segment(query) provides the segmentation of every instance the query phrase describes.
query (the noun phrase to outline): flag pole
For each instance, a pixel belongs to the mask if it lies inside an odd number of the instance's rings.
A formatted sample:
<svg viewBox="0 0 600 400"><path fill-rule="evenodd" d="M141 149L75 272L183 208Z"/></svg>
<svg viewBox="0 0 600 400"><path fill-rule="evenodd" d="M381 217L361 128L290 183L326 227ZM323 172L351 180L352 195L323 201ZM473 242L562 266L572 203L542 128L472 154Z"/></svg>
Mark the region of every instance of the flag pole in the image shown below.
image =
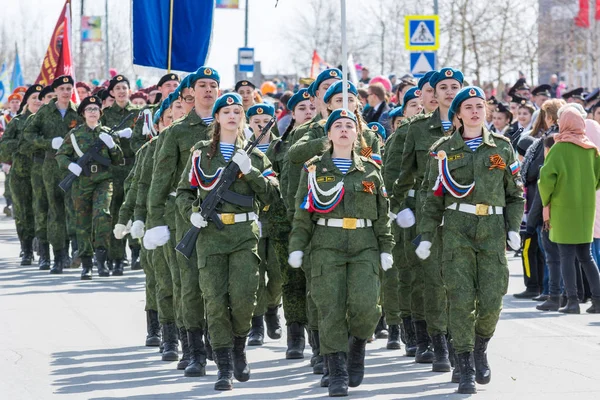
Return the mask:
<svg viewBox="0 0 600 400"><path fill-rule="evenodd" d="M341 37L342 41L342 69L343 91L343 107L348 110L348 81L347 77L348 61L347 40L346 35L346 0L341 0L341 27L342 33Z"/></svg>
<svg viewBox="0 0 600 400"><path fill-rule="evenodd" d="M106 0L105 3L105 31L106 47L105 57L106 79L110 79L109 55L109 39L108 18L108 0Z"/></svg>
<svg viewBox="0 0 600 400"><path fill-rule="evenodd" d="M167 73L171 72L172 50L172 43L173 21L173 16L174 0L170 0L170 4L169 25L169 32L168 53L168 58Z"/></svg>

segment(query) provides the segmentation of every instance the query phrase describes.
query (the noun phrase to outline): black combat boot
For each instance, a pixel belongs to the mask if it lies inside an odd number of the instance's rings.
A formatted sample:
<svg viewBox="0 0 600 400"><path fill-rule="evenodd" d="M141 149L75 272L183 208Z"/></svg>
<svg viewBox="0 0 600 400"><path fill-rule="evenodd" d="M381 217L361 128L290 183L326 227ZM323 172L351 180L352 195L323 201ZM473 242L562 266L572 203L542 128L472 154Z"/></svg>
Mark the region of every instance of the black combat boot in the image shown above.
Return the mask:
<svg viewBox="0 0 600 400"><path fill-rule="evenodd" d="M265 323L267 328L267 333L270 338L276 340L281 338L282 334L282 330L278 314L278 307L269 307L266 312L264 316Z"/></svg>
<svg viewBox="0 0 600 400"><path fill-rule="evenodd" d="M479 384L484 385L489 383L491 379L491 371L487 359L487 346L489 342L489 338L486 339L476 335L475 342L474 353L473 351L475 365L476 375L476 382Z"/></svg>
<svg viewBox="0 0 600 400"><path fill-rule="evenodd" d="M311 362L313 369L313 374L323 374L323 357L320 353L320 339L318 330L313 330L315 331L311 331L313 351L313 359L312 357ZM313 361L314 358L314 363Z"/></svg>
<svg viewBox="0 0 600 400"><path fill-rule="evenodd" d="M546 311L558 311L559 308L560 296L556 295L557 296L549 296L548 299L541 304L537 306L536 307L537 310Z"/></svg>
<svg viewBox="0 0 600 400"><path fill-rule="evenodd" d="M434 358L433 352L430 349L430 338L427 329L426 321L423 320L419 321L413 321L415 329L416 338L417 344L417 349L415 357L415 362L420 363L432 363Z"/></svg>
<svg viewBox="0 0 600 400"><path fill-rule="evenodd" d="M214 361L212 345L211 344L210 336L207 328L205 331L205 345L207 357L207 360L212 361Z"/></svg>
<svg viewBox="0 0 600 400"><path fill-rule="evenodd" d="M168 324L163 324L162 329L163 344L162 361L178 361L178 349L177 328L175 323L166 323Z"/></svg>
<svg viewBox="0 0 600 400"><path fill-rule="evenodd" d="M80 279L83 280L92 280L92 270L93 266L92 259L91 257L81 257L82 266L82 270Z"/></svg>
<svg viewBox="0 0 600 400"><path fill-rule="evenodd" d="M329 385L329 375L328 360L328 356L324 354L323 359L323 374L320 381L320 386L323 387L328 387Z"/></svg>
<svg viewBox="0 0 600 400"><path fill-rule="evenodd" d="M387 329L387 326L384 313L383 312L376 327L374 332L376 340L377 339L381 339L388 338L389 333Z"/></svg>
<svg viewBox="0 0 600 400"><path fill-rule="evenodd" d="M214 386L214 390L232 390L233 386L233 365L231 349L227 348L223 349L218 349L214 350L214 357L218 368L217 381Z"/></svg>
<svg viewBox="0 0 600 400"><path fill-rule="evenodd" d="M114 260L114 261L112 273L112 276L122 276L123 274L123 268L122 259L118 259Z"/></svg>
<svg viewBox="0 0 600 400"><path fill-rule="evenodd" d="M350 342L348 357L348 367L347 367L349 378L349 387L357 387L361 384L364 377L364 365L365 357L366 339L360 339L353 336Z"/></svg>
<svg viewBox="0 0 600 400"><path fill-rule="evenodd" d="M54 249L54 263L50 271L50 274L62 274L63 270L64 255L65 249L62 249L58 250Z"/></svg>
<svg viewBox="0 0 600 400"><path fill-rule="evenodd" d="M72 255L71 259L70 268L78 268L81 266L82 262L80 255L79 257L78 244L76 238L71 238L71 243L70 241L72 251Z"/></svg>
<svg viewBox="0 0 600 400"><path fill-rule="evenodd" d="M103 248L98 248L95 253L97 264L98 275L102 277L106 277L110 276L110 272L107 268L106 266L107 254L107 250Z"/></svg>
<svg viewBox="0 0 600 400"><path fill-rule="evenodd" d="M131 270L141 270L142 268L140 261L140 248L138 247L132 247L131 250L132 257L131 260Z"/></svg>
<svg viewBox="0 0 600 400"><path fill-rule="evenodd" d="M564 308L560 308L558 311L562 313L573 314L580 314L580 310L579 301L577 297L569 297L566 305Z"/></svg>
<svg viewBox="0 0 600 400"><path fill-rule="evenodd" d="M592 306L586 310L586 313L600 313L600 299L596 298L591 298Z"/></svg>
<svg viewBox="0 0 600 400"><path fill-rule="evenodd" d="M434 355L432 367L432 372L451 372L451 364L449 358L448 346L447 345L446 336L442 334L437 334L432 337L433 351Z"/></svg>
<svg viewBox="0 0 600 400"><path fill-rule="evenodd" d="M177 365L177 370L184 370L189 365L190 359L190 352L189 348L187 332L185 328L181 327L179 330L179 339L181 343L182 352L182 356Z"/></svg>
<svg viewBox="0 0 600 400"><path fill-rule="evenodd" d="M460 380L458 388L458 393L463 394L476 394L475 379L475 371L474 366L473 353L468 352L466 353L462 353L457 355L460 372Z"/></svg>
<svg viewBox="0 0 600 400"><path fill-rule="evenodd" d="M412 318L408 317L409 318L403 318L401 330L405 333L402 335L405 339L405 355L409 357L415 357L417 349L415 330L413 325Z"/></svg>
<svg viewBox="0 0 600 400"><path fill-rule="evenodd" d="M328 391L330 397L340 397L348 395L348 391L349 377L347 367L347 356L345 352L338 352L336 353L328 354L328 360L329 382Z"/></svg>
<svg viewBox="0 0 600 400"><path fill-rule="evenodd" d="M233 369L234 377L240 382L247 382L250 378L250 368L247 361L246 356L245 348L246 338L242 337L234 336L233 343L232 360L233 358Z"/></svg>
<svg viewBox="0 0 600 400"><path fill-rule="evenodd" d="M386 347L388 349L400 349L401 347L400 336L400 326L398 325L389 325L389 334Z"/></svg>
<svg viewBox="0 0 600 400"><path fill-rule="evenodd" d="M152 347L156 347L160 346L161 342L161 333L160 324L158 318L158 312L155 310L146 310L147 324L147 335L146 339L145 346Z"/></svg>
<svg viewBox="0 0 600 400"><path fill-rule="evenodd" d="M32 265L33 257L33 250L32 246L33 240L32 238L28 239L24 239L21 244L22 252L21 261L20 265L23 266L27 266Z"/></svg>
<svg viewBox="0 0 600 400"><path fill-rule="evenodd" d="M251 329L248 336L248 346L260 346L264 344L264 326L263 315L259 316L252 316L252 324Z"/></svg>
<svg viewBox="0 0 600 400"><path fill-rule="evenodd" d="M292 322L287 328L287 342L286 359L303 359L304 357L303 353L305 346L305 330L304 326L296 322Z"/></svg>
<svg viewBox="0 0 600 400"><path fill-rule="evenodd" d="M206 375L206 351L203 339L204 333L202 329L197 329L199 330L187 331L188 343L190 356L190 360L188 365L185 369L184 375L187 377L200 377Z"/></svg>
<svg viewBox="0 0 600 400"><path fill-rule="evenodd" d="M49 243L47 242L41 242L40 240L39 247L39 260L38 267L39 265L39 270L49 270L50 268L51 261L50 260L50 256Z"/></svg>
<svg viewBox="0 0 600 400"><path fill-rule="evenodd" d="M453 368L451 379L452 384L453 383L460 383L460 371L459 364L456 352L455 352L453 347L452 340L448 340L447 343L448 344L449 356L450 361Z"/></svg>

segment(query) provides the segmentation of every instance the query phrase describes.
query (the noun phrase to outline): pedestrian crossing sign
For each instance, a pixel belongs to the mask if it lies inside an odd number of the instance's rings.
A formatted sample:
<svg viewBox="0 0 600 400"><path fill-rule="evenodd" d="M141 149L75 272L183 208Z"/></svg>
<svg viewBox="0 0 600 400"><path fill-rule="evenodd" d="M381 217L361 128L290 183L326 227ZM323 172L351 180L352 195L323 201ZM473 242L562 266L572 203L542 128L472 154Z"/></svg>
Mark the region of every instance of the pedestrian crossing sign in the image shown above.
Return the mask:
<svg viewBox="0 0 600 400"><path fill-rule="evenodd" d="M416 78L421 78L428 72L435 69L436 59L436 52L410 52L410 68L412 75Z"/></svg>
<svg viewBox="0 0 600 400"><path fill-rule="evenodd" d="M439 49L439 19L438 15L413 15L411 16L405 16L405 46L407 50L416 51L433 51Z"/></svg>

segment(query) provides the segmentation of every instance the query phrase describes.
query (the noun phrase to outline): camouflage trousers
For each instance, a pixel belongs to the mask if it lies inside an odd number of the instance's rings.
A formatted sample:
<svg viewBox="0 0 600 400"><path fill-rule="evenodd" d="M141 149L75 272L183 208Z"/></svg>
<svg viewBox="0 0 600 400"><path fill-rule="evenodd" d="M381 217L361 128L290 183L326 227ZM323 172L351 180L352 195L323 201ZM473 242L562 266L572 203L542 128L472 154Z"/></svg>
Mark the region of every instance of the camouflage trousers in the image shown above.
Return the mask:
<svg viewBox="0 0 600 400"><path fill-rule="evenodd" d="M199 279L198 261L195 249L189 260L175 250L175 259L178 265L178 270L180 275L181 289L181 298L180 302L182 319L187 330L205 329L206 325L204 300L200 286ZM176 243L180 241L192 225L182 217L180 213L176 210L175 215L176 229L175 233Z"/></svg>
<svg viewBox="0 0 600 400"><path fill-rule="evenodd" d="M89 178L81 176L73 184L71 191L76 219L78 250L81 257L92 257L95 249L102 248L108 248L112 234L112 228L111 217L109 208L112 194L112 182L109 180L103 180L98 182L94 182Z"/></svg>
<svg viewBox="0 0 600 400"><path fill-rule="evenodd" d="M35 157L31 174L31 184L33 192L33 205L35 225L35 235L42 244L48 241L47 235L48 213L49 206L43 178L43 161Z"/></svg>
<svg viewBox="0 0 600 400"><path fill-rule="evenodd" d="M175 301L173 293L173 286L171 272L165 254L163 247L169 246L169 242L166 245L159 247L152 252L152 264L155 275L156 283L156 294L159 316L160 324L175 323Z"/></svg>
<svg viewBox="0 0 600 400"><path fill-rule="evenodd" d="M118 217L120 208L124 201L125 197L125 181L133 166L112 166L111 168L113 179L113 196L110 208L111 214ZM109 259L115 260L116 259L123 259L125 255L125 249L127 238L117 239L112 235L109 253ZM113 229L118 221L118 218L115 218L113 222Z"/></svg>
<svg viewBox="0 0 600 400"><path fill-rule="evenodd" d="M450 210L444 213L442 268L443 277L447 287L449 311L449 329L457 353L472 352L476 335L489 339L493 336L502 308L502 298L507 293L509 273L505 251L506 229L503 215L478 216Z"/></svg>
<svg viewBox="0 0 600 400"><path fill-rule="evenodd" d="M142 246L140 253L140 262L145 274L145 311L153 310L158 311L158 307L156 299L156 280L151 260L152 260L152 254L155 250L147 250Z"/></svg>
<svg viewBox="0 0 600 400"><path fill-rule="evenodd" d="M178 328L181 328L185 326L183 321L181 299L181 281L178 260L177 262L175 247L177 244L175 234L176 230L175 215L177 211L173 195L168 197L165 210L165 218L168 222L168 226L171 233L168 243L161 247L164 253L164 257L167 265L170 272L171 278L173 301L173 307L175 315L175 321Z"/></svg>
<svg viewBox="0 0 600 400"><path fill-rule="evenodd" d="M318 309L319 322L320 350L322 355L338 352L348 352L348 334L363 339L367 339L372 335L381 315L381 309L378 303L380 294L379 257L378 251L368 250L362 251L360 255L349 256L341 251L320 249L311 251L311 288L312 296Z"/></svg>
<svg viewBox="0 0 600 400"><path fill-rule="evenodd" d="M439 227L432 242L431 254L429 258L422 262L424 279L424 307L425 319L427 323L427 329L430 335L447 334L448 320L448 305L446 288L442 276L442 249L441 236L442 228Z"/></svg>
<svg viewBox="0 0 600 400"><path fill-rule="evenodd" d="M319 318L318 309L312 295L312 276L311 269L312 271L311 263L310 244L304 253L302 264L302 269L304 273L306 282L306 294L307 316L307 330L319 330Z"/></svg>
<svg viewBox="0 0 600 400"><path fill-rule="evenodd" d="M258 254L261 260L259 267L259 285L257 295L257 304L254 313L255 317L264 315L268 308L278 307L281 303L282 295L282 273L278 258L273 245L273 241L268 237L260 237L258 244Z"/></svg>
<svg viewBox="0 0 600 400"><path fill-rule="evenodd" d="M43 166L43 179L48 201L47 236L50 243L55 251L64 249L67 242L67 236L66 219L64 195L63 191L59 188L59 184L66 174L59 167L55 159L46 157ZM80 252L80 256L87 255Z"/></svg>
<svg viewBox="0 0 600 400"><path fill-rule="evenodd" d="M21 241L34 239L35 234L35 228L33 202L33 193L30 175L20 175L14 172L11 173L10 185L13 201L13 214L15 221L18 236Z"/></svg>
<svg viewBox="0 0 600 400"><path fill-rule="evenodd" d="M208 326L213 350L232 348L232 336L245 337L249 332L256 302L256 295L259 283L259 259L255 251L248 249L243 249L227 254L215 254L198 257L199 281L205 301ZM197 252L202 243L198 241Z"/></svg>
<svg viewBox="0 0 600 400"><path fill-rule="evenodd" d="M6 205L10 207L13 203L12 195L11 193L10 182L12 174L8 173L10 174L5 174L4 189L4 196L6 200Z"/></svg>
<svg viewBox="0 0 600 400"><path fill-rule="evenodd" d="M400 282L401 291L406 290L410 297L410 315L402 315L402 317L408 317L412 316L413 320L418 321L425 320L424 299L425 281L422 269L422 263L415 253L416 247L412 242L417 236L416 226L403 229L403 235L404 251L406 262L406 267L400 270L402 275Z"/></svg>
<svg viewBox="0 0 600 400"><path fill-rule="evenodd" d="M288 241L286 236L283 240L279 239L272 239L271 243L273 247L281 269L282 283L282 301L286 324L288 326L295 322L304 326L307 324L306 287L306 280L303 270L294 268L288 265Z"/></svg>
<svg viewBox="0 0 600 400"><path fill-rule="evenodd" d="M405 282L411 282L406 276L406 268L407 264L404 252L404 245L402 237L402 230L394 223L392 227L395 243L392 253L394 260L393 268L383 272L382 289L382 305L386 316L386 320L389 325L399 325L402 317L410 317L410 302L409 289L400 285Z"/></svg>

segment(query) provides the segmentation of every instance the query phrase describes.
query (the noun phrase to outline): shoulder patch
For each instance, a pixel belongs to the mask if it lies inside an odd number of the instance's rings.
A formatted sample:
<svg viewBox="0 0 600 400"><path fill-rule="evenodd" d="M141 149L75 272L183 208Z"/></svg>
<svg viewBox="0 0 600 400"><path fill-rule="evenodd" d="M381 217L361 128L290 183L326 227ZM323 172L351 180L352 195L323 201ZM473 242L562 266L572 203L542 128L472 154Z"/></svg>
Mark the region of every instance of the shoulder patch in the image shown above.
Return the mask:
<svg viewBox="0 0 600 400"><path fill-rule="evenodd" d="M430 151L433 151L443 143L451 138L451 136L444 136L439 139L431 146Z"/></svg>
<svg viewBox="0 0 600 400"><path fill-rule="evenodd" d="M495 137L493 138L501 139L509 143L511 143L509 138L508 138L505 136L504 135L493 132L490 132L491 136Z"/></svg>
<svg viewBox="0 0 600 400"><path fill-rule="evenodd" d="M254 155L260 158L264 158L265 156L265 154L257 148L255 147L252 151L252 155Z"/></svg>
<svg viewBox="0 0 600 400"><path fill-rule="evenodd" d="M374 166L379 170L381 169L381 167L376 161L369 157L361 156L358 157L364 162L367 162Z"/></svg>

